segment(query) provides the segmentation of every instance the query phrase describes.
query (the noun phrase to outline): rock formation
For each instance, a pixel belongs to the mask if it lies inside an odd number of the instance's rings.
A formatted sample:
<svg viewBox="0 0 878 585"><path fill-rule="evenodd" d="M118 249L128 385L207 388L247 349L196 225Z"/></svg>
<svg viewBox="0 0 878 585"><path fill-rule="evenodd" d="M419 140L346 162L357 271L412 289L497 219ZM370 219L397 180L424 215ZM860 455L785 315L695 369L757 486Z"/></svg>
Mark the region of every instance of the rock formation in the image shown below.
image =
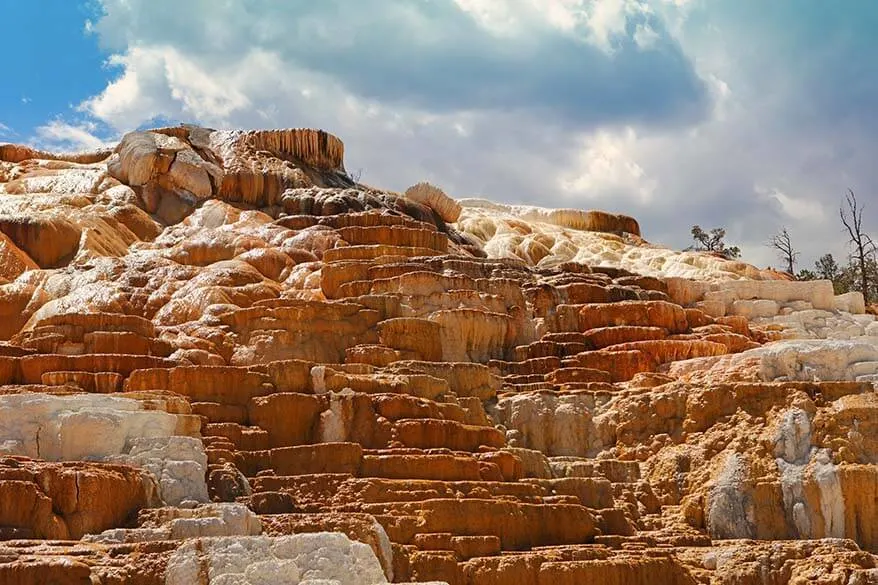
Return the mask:
<svg viewBox="0 0 878 585"><path fill-rule="evenodd" d="M857 294L834 296L830 282L792 282L746 264L650 245L633 218L596 211L552 210L455 199L424 182L400 194L359 185L345 173L341 140L318 130L224 131L184 126L128 133L113 151L57 155L11 144L0 149L0 583L275 584L444 583L458 585L591 583L865 584L877 581L878 441L878 325Z"/></svg>

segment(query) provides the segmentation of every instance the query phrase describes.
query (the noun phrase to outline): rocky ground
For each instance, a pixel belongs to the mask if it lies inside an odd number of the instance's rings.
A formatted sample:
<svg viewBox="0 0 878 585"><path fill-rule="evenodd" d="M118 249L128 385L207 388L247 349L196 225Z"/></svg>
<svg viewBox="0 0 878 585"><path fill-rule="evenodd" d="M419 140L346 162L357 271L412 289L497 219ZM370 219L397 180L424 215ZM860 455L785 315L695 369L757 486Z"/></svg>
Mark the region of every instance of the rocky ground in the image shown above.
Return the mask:
<svg viewBox="0 0 878 585"><path fill-rule="evenodd" d="M0 144L0 463L0 584L372 584L392 582L443 582L454 585L675 584L878 584L877 549L878 326L857 294L835 297L829 282L790 283L780 275L704 254L676 252L645 243L635 219L605 213L504 206L478 200L455 200L425 183L400 194L356 184L343 170L343 143L326 133L308 130L221 132L188 126L128 134L113 151L65 155Z"/></svg>

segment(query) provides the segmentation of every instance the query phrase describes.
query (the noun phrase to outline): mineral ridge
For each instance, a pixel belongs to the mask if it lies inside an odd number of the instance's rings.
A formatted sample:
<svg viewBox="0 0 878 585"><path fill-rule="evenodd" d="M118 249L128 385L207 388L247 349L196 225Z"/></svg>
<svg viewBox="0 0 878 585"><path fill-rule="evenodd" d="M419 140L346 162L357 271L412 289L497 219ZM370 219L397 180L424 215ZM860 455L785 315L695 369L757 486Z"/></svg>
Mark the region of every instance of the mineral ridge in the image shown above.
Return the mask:
<svg viewBox="0 0 878 585"><path fill-rule="evenodd" d="M702 253L673 251L646 242L636 219L597 211L553 210L452 198L426 182L398 194L356 183L345 171L343 142L317 130L225 131L183 126L127 134L113 151L57 155L15 145L0 148L0 584L155 585L341 585L413 582L457 585L676 584L779 585L813 583L844 585L878 584L878 467L878 326L858 293L836 296L829 281L793 282L782 275Z"/></svg>

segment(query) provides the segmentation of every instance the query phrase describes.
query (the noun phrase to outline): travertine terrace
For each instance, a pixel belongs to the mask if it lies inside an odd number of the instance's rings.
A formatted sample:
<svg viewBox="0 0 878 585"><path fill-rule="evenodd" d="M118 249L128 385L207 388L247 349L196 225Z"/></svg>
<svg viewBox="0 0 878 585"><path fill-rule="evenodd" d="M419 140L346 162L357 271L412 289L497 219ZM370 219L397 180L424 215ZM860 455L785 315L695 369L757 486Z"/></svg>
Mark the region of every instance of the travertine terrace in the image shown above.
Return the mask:
<svg viewBox="0 0 878 585"><path fill-rule="evenodd" d="M127 134L113 151L68 155L0 145L0 584L343 585L417 581L458 585L675 584L878 584L878 472L878 327L857 294L836 297L829 282L792 283L781 275L699 253L680 253L646 243L635 219L597 211L549 210L454 198L425 183L398 194L354 183L345 171L341 140L316 129L230 132L185 126Z"/></svg>

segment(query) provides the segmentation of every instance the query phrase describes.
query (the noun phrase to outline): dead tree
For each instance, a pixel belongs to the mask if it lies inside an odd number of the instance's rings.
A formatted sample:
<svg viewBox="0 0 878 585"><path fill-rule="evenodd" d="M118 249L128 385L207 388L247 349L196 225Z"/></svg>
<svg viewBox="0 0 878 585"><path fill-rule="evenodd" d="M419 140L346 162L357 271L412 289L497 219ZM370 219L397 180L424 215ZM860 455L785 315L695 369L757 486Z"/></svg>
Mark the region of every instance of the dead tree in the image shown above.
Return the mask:
<svg viewBox="0 0 878 585"><path fill-rule="evenodd" d="M854 260L858 263L861 289L867 304L869 300L869 273L866 268L870 256L875 253L876 247L870 236L863 231L862 223L863 207L859 205L854 193L850 188L848 192L845 198L846 208L843 204L839 210L841 220L849 235L849 242L852 246Z"/></svg>
<svg viewBox="0 0 878 585"><path fill-rule="evenodd" d="M791 242L791 238L785 226L780 233L773 236L767 244L777 251L782 261L786 264L787 272L795 277L794 266L800 253L794 249Z"/></svg>

